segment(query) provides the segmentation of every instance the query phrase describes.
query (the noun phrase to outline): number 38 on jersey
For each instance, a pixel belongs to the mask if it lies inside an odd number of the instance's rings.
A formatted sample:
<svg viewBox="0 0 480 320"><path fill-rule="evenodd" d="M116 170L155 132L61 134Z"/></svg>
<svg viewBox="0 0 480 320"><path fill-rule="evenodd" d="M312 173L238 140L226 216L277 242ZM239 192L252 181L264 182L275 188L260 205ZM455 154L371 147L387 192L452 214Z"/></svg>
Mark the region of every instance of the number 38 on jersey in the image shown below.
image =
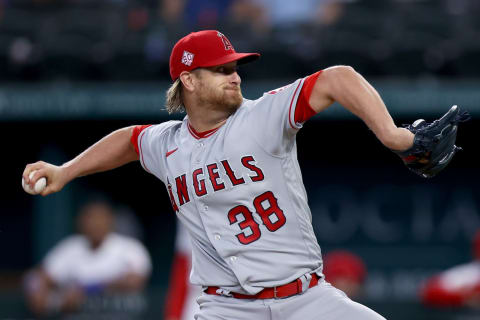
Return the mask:
<svg viewBox="0 0 480 320"><path fill-rule="evenodd" d="M267 230L271 232L274 232L283 226L286 222L286 218L283 211L278 205L277 200L271 191L268 191L257 196L253 201L253 205L257 213L260 217ZM249 209L249 208L243 205L239 205L232 208L228 213L228 219L231 225L239 222L238 225L242 232L235 235L240 243L247 245L257 240L261 237L261 231L260 226L254 219L253 214ZM243 220L239 220L239 218L243 218Z"/></svg>

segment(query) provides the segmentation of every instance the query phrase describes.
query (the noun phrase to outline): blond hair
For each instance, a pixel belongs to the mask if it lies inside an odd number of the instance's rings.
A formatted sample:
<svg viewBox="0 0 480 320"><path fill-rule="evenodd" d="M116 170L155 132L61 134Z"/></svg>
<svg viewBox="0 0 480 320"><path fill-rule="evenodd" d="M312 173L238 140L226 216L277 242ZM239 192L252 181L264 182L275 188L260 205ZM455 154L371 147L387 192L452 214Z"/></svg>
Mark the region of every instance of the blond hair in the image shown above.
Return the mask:
<svg viewBox="0 0 480 320"><path fill-rule="evenodd" d="M171 114L177 112L184 112L185 108L183 104L182 93L182 84L180 80L180 78L177 78L167 91L166 96L166 109L169 114Z"/></svg>

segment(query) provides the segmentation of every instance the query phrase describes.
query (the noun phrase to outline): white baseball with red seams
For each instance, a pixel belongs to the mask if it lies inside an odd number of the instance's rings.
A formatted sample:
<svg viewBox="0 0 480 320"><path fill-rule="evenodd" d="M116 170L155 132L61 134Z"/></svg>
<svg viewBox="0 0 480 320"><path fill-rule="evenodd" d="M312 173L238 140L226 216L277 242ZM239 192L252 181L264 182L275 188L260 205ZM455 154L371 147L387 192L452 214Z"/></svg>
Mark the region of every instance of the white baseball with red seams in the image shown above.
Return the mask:
<svg viewBox="0 0 480 320"><path fill-rule="evenodd" d="M26 192L32 195L36 195L41 193L45 188L47 184L47 181L45 177L42 177L36 181L36 182L33 189L31 188L29 184L26 184L24 179L22 176L22 186L25 192ZM37 170L33 170L29 175L29 179L32 179L36 171Z"/></svg>

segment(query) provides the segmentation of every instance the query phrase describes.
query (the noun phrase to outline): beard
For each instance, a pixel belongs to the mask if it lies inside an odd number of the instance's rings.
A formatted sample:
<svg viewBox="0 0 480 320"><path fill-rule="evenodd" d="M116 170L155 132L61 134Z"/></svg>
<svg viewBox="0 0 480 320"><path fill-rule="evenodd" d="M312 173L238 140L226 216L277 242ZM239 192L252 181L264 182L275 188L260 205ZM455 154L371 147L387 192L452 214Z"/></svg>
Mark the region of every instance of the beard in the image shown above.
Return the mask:
<svg viewBox="0 0 480 320"><path fill-rule="evenodd" d="M226 111L230 114L232 114L239 108L243 101L243 98L240 86L211 87L207 85L202 85L197 97L199 102L204 105L208 105L212 109L217 110Z"/></svg>

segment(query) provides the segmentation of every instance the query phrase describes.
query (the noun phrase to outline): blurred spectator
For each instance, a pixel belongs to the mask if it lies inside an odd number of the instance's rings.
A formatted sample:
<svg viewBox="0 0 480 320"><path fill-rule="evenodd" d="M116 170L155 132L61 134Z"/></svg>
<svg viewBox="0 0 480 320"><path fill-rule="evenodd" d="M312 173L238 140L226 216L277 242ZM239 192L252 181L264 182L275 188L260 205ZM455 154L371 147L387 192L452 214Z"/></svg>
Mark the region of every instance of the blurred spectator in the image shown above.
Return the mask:
<svg viewBox="0 0 480 320"><path fill-rule="evenodd" d="M421 299L423 303L430 306L447 307L467 307L480 308L480 229L476 234L473 241L473 253L474 261L453 267L430 278L420 290Z"/></svg>
<svg viewBox="0 0 480 320"><path fill-rule="evenodd" d="M219 23L226 15L228 9L234 0L187 0L187 5L185 11L187 21L193 28L198 29L211 29L216 27Z"/></svg>
<svg viewBox="0 0 480 320"><path fill-rule="evenodd" d="M443 76L478 76L478 65L480 25L480 0L407 1L309 0L296 1L286 0L159 0L135 2L124 0L39 0L27 2L0 0L0 67L0 81L74 80L145 81L168 80L168 63L170 50L177 39L193 31L212 28L221 30L229 35L237 50L258 50L274 65L291 60L291 70L275 73L276 68L267 65L264 70L253 71L253 76L259 78L284 76L293 77L301 73L311 73L315 65L351 64L367 75L384 76L418 76L426 73Z"/></svg>
<svg viewBox="0 0 480 320"><path fill-rule="evenodd" d="M148 24L149 20L149 13L146 7L141 6L137 6L132 8L128 11L127 22L129 29L133 31L140 31L146 28Z"/></svg>
<svg viewBox="0 0 480 320"><path fill-rule="evenodd" d="M335 23L342 14L344 2L351 2L351 0L305 0L301 1L281 0L255 0L258 4L263 6L266 9L269 20L273 27L278 27L282 28L306 24L324 24L329 25Z"/></svg>
<svg viewBox="0 0 480 320"><path fill-rule="evenodd" d="M161 0L159 6L160 10L159 14L162 19L169 24L174 23L185 23L191 31L195 31L198 29L207 29L216 27L226 14L230 6L235 0Z"/></svg>
<svg viewBox="0 0 480 320"><path fill-rule="evenodd" d="M367 274L365 265L361 259L361 258L347 251L340 250L330 252L324 256L324 266L323 271L326 281L328 282L338 289L342 290L346 295L352 299L356 299L360 297L362 292L362 288Z"/></svg>
<svg viewBox="0 0 480 320"><path fill-rule="evenodd" d="M159 63L163 65L168 61L171 49L178 39L191 32L203 29L222 29L225 33L232 34L233 41L238 44L237 50L248 50L253 47L257 47L256 41L265 41L269 28L263 7L257 4L255 0L159 0L157 18L149 27L148 35L145 40L144 52L147 60L152 63ZM169 74L167 69L164 74Z"/></svg>
<svg viewBox="0 0 480 320"><path fill-rule="evenodd" d="M122 310L114 310L125 314L130 311L138 312L143 302L133 297L142 291L149 277L151 269L151 261L148 253L141 243L134 239L112 232L114 217L112 208L107 202L95 200L84 205L80 210L77 221L80 234L70 236L62 241L49 251L41 265L28 273L25 278L25 287L27 303L33 313L40 317L59 313L86 312L85 307L92 298L107 297L100 303L96 303L96 308L107 305L108 297L116 297L114 304ZM130 299L129 302L118 300L120 296ZM95 313L99 310L87 310Z"/></svg>
<svg viewBox="0 0 480 320"><path fill-rule="evenodd" d="M165 22L173 24L178 23L183 20L183 16L185 8L185 0L160 0L159 7L159 15Z"/></svg>
<svg viewBox="0 0 480 320"><path fill-rule="evenodd" d="M326 48L335 45L335 36L332 37L329 32L333 29L344 15L345 7L345 3L349 0L307 0L301 1L279 0L251 0L259 6L263 8L265 24L269 30L269 36L263 45L261 41L259 47L263 51L272 50L278 58L282 56L282 59L295 61L297 72L301 73L309 71L303 69L302 63L305 63L305 67L309 69L311 65L316 65ZM344 42L350 41L342 36L339 41Z"/></svg>
<svg viewBox="0 0 480 320"><path fill-rule="evenodd" d="M113 229L115 232L125 236L131 237L141 241L145 240L144 239L144 234L143 229L136 215L131 209L126 206L120 206L115 208L115 221Z"/></svg>
<svg viewBox="0 0 480 320"><path fill-rule="evenodd" d="M189 280L189 275L191 269L192 249L190 238L185 228L181 223L177 223L177 230L175 244L175 253L171 269L170 281L165 304L165 320L192 320L199 309L196 299L202 292L201 287L191 284Z"/></svg>
<svg viewBox="0 0 480 320"><path fill-rule="evenodd" d="M226 20L224 22L224 26L228 28L237 26L243 29L241 32L239 28L237 33L249 33L249 37L260 37L266 33L270 28L268 21L267 13L265 9L262 5L258 4L256 0L236 0L231 3Z"/></svg>
<svg viewBox="0 0 480 320"><path fill-rule="evenodd" d="M218 28L219 25L223 26L233 24L249 24L260 30L264 28L265 18L263 7L256 3L257 0L164 0L160 0L159 7L159 16L163 21L165 25L172 27L176 26L176 28L189 30L191 32L201 29L207 29Z"/></svg>

